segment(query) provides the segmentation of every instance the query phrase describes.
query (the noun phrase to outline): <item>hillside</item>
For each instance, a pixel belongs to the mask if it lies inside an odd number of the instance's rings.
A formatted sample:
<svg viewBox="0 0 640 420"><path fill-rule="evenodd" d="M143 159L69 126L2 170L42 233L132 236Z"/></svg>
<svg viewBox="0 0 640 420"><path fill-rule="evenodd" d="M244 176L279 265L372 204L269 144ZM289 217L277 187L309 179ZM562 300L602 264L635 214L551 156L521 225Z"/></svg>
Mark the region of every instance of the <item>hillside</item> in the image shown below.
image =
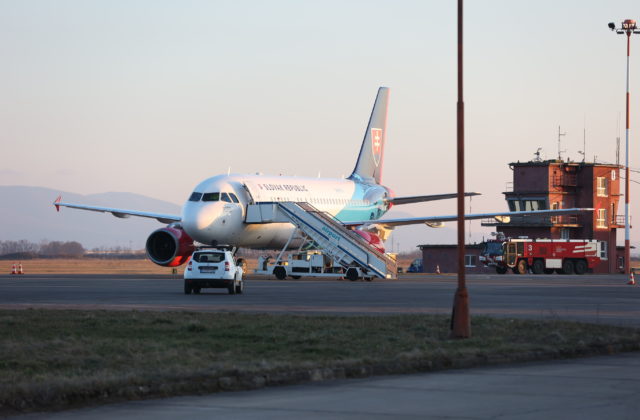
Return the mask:
<svg viewBox="0 0 640 420"><path fill-rule="evenodd" d="M152 219L137 218L119 219L109 214L83 211L63 208L57 213L52 203L58 195L62 195L64 201L84 204L104 206L144 211L152 211L170 214L180 214L180 206L175 204L131 193L112 192L97 194L83 195L40 187L16 186L0 186L2 228L0 232L0 240L15 240L26 239L37 243L43 239L62 241L78 241L88 249L104 246L111 247L115 246L130 247L137 249L143 248L147 237L151 232L164 225Z"/></svg>

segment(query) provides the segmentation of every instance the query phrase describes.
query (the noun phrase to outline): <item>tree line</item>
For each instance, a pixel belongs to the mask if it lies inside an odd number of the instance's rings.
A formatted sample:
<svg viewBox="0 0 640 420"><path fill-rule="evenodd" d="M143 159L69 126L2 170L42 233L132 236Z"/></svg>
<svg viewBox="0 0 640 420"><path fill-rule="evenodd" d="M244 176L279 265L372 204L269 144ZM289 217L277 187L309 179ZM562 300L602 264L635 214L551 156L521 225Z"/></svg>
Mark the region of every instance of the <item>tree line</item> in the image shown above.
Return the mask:
<svg viewBox="0 0 640 420"><path fill-rule="evenodd" d="M84 247L79 242L73 241L43 241L39 243L31 242L27 240L19 240L17 241L7 240L5 241L0 241L0 256L18 255L48 257L79 257L84 255L85 251Z"/></svg>

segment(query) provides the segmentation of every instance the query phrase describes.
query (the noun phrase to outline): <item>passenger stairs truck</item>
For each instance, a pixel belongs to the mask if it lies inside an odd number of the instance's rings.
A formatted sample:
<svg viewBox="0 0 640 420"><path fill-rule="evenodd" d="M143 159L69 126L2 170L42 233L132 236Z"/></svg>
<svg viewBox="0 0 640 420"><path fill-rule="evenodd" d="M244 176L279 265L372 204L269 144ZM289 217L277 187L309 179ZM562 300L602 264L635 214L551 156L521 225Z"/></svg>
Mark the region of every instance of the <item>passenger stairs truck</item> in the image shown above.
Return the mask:
<svg viewBox="0 0 640 420"><path fill-rule="evenodd" d="M397 265L395 259L375 248L361 236L349 229L328 213L320 211L307 202L269 202L249 205L247 209L246 223L280 223L287 222L294 225L295 229L273 264L266 264L264 259L260 260L257 274L272 274L279 278L298 276L303 274L299 269L306 265L309 269L304 276L329 277L344 277L350 280L381 278L386 279L397 279ZM292 264L289 264L296 259L284 261L283 257L292 240L300 237L304 239L298 250L302 251L305 247L319 249L323 259L323 270L311 270L313 264ZM320 261L317 256L313 261ZM295 266L298 271L292 271ZM330 260L328 264L326 258Z"/></svg>

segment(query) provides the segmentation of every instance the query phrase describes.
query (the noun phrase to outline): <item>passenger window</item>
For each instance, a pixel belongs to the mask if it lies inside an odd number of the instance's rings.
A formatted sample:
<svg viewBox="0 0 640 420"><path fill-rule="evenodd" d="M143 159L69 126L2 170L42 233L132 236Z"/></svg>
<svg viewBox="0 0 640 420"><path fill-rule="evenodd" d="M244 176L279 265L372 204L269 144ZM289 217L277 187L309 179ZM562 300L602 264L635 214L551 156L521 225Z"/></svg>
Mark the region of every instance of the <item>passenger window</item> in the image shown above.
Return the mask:
<svg viewBox="0 0 640 420"><path fill-rule="evenodd" d="M228 194L226 193L221 193L221 201L227 202L230 203L232 202Z"/></svg>
<svg viewBox="0 0 640 420"><path fill-rule="evenodd" d="M235 194L231 193L229 193L229 195L231 199L234 203L239 203L239 201Z"/></svg>
<svg viewBox="0 0 640 420"><path fill-rule="evenodd" d="M216 193L207 193L203 194L202 201L212 202L213 201L219 201L220 199L220 193Z"/></svg>
<svg viewBox="0 0 640 420"><path fill-rule="evenodd" d="M196 202L200 201L201 197L202 197L202 193L197 192L193 192L189 199L189 201Z"/></svg>

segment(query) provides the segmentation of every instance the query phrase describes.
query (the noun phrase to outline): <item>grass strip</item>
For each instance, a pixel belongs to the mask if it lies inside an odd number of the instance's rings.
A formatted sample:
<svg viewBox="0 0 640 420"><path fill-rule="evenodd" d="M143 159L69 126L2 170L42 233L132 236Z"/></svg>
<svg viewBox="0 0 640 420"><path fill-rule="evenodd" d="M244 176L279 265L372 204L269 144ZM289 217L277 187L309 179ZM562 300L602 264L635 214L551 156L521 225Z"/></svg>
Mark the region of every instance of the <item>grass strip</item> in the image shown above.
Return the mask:
<svg viewBox="0 0 640 420"><path fill-rule="evenodd" d="M475 316L472 320L472 338L465 340L449 340L449 318L433 315L361 316L305 316L227 313L30 310L0 311L0 414L59 408L123 400L256 388L272 385L338 378L361 377L376 374L404 373L527 360L542 360L627 351L640 350L640 329L559 321L503 319Z"/></svg>

